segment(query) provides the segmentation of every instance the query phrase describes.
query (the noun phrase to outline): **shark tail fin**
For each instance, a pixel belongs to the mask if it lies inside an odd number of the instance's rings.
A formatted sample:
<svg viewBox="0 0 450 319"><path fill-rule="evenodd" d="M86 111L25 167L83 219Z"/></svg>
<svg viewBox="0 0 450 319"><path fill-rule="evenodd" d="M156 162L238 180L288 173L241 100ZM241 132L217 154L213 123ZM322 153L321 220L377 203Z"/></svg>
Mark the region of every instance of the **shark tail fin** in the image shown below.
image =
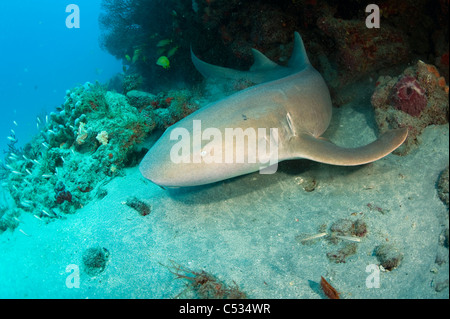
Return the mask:
<svg viewBox="0 0 450 319"><path fill-rule="evenodd" d="M197 70L206 78L216 78L233 79L237 80L245 77L246 72L229 68L214 65L203 61L198 58L194 53L191 46L191 58L194 65Z"/></svg>
<svg viewBox="0 0 450 319"><path fill-rule="evenodd" d="M370 163L384 157L389 154L401 145L406 138L408 132L406 128L387 131L383 134L375 141L365 146L354 148L346 148L340 147L326 140L316 138L308 134L303 134L299 136L295 147L302 152L295 157L304 158L323 163L344 166L355 166Z"/></svg>

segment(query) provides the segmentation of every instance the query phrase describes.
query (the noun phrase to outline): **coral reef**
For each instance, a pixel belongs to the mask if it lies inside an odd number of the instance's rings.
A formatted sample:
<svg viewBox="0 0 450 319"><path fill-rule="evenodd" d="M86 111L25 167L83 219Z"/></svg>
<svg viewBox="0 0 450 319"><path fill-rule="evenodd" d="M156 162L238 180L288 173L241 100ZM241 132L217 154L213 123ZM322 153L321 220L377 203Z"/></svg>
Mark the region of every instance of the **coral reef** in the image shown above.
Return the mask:
<svg viewBox="0 0 450 319"><path fill-rule="evenodd" d="M126 97L120 94L106 91L101 85L88 83L68 91L59 112L52 112L46 119L41 131L25 146L22 154L9 153L7 164L11 170L8 179L8 187L18 207L42 218L49 219L62 213L72 213L87 203L92 196L90 192L102 181L113 177L119 173L121 168L127 165L127 161L139 143L154 129L155 125L151 118L140 115L136 109L128 104Z"/></svg>
<svg viewBox="0 0 450 319"><path fill-rule="evenodd" d="M13 201L11 197L7 191L0 187L0 235L7 230L14 230L19 224L19 219L17 218L20 214L18 210L12 207L12 203Z"/></svg>
<svg viewBox="0 0 450 319"><path fill-rule="evenodd" d="M181 90L171 90L167 92L161 92L156 95L146 92L138 91L134 90L127 93L127 98L131 105L138 109L139 113L143 113L146 116L153 118L157 127L163 130L190 114L199 108L200 104L196 98L199 92L183 89Z"/></svg>
<svg viewBox="0 0 450 319"><path fill-rule="evenodd" d="M98 134L97 134L96 138L100 144L105 145L109 144L108 143L108 133L106 131L102 131Z"/></svg>
<svg viewBox="0 0 450 319"><path fill-rule="evenodd" d="M176 82L193 83L202 77L195 71L189 58L189 50L191 45L198 57L207 62L234 68L247 69L253 62L250 48L256 48L281 65L287 62L292 50L292 38L294 31L299 31L305 40L312 64L323 74L333 94L338 96L341 89L364 76L371 76L382 69L408 63L412 57L419 57L437 65L448 82L448 4L441 0L438 6L430 0L385 0L378 3L382 17L382 27L378 29L368 29L364 22L367 15L363 9L368 3L357 0L332 1L328 0L314 1L220 0L209 1L201 0L186 1L102 0L104 12L100 20L103 32L101 42L104 48L124 63L124 77L134 77L125 82L123 94L133 89L146 90L167 89ZM158 57L170 54L170 68L164 69L156 64Z"/></svg>
<svg viewBox="0 0 450 319"><path fill-rule="evenodd" d="M12 230L18 222L9 215L18 216L23 211L31 213L44 222L49 222L64 215L73 213L95 197L102 198L108 193L102 187L116 176L122 174L124 167L136 165L148 150L143 143L155 128L164 129L197 109L199 105L194 94L200 92L187 90L173 90L166 92L161 92L157 95L133 90L128 92L127 96L106 90L101 84L88 82L66 92L64 103L53 112L37 120L41 131L22 149L16 148L17 139L11 135L3 170L3 186L11 195L17 211L7 214L2 212L1 229L6 229L6 223Z"/></svg>
<svg viewBox="0 0 450 319"><path fill-rule="evenodd" d="M124 82L124 94L135 89L140 89L142 83L145 90L151 90L171 87L172 81L177 80L188 82L192 79L193 67L190 63L189 47L198 31L194 22L194 14L191 1L173 1L157 0L153 1L141 0L103 0L101 4L103 9L99 20L102 32L101 46L123 62L125 75ZM170 55L171 68L167 69L162 68L155 63L162 54ZM167 44L162 52L161 42ZM159 80L154 81L156 73ZM127 75L133 78L127 79Z"/></svg>
<svg viewBox="0 0 450 319"><path fill-rule="evenodd" d="M405 40L405 36L401 30L385 25L379 29L369 29L359 20L345 20L328 15L318 19L317 24L318 28L320 29L335 42L336 58L340 70L337 80L331 82L334 88L338 88L374 71L401 63L407 61L409 50L408 44Z"/></svg>
<svg viewBox="0 0 450 319"><path fill-rule="evenodd" d="M407 154L414 146L418 144L418 137L426 126L437 124L443 124L448 123L449 114L448 89L445 78L441 76L435 67L419 60L415 66L408 67L399 77L381 76L376 83L376 87L371 99L372 104L375 110L376 121L379 129L382 132L394 128L407 127L409 131L406 142L394 153L403 155Z"/></svg>
<svg viewBox="0 0 450 319"><path fill-rule="evenodd" d="M58 181L57 185L55 187L55 199L57 204L61 204L65 201L69 202L70 204L72 201L72 196L71 192L65 189L65 186L63 182L62 181Z"/></svg>
<svg viewBox="0 0 450 319"><path fill-rule="evenodd" d="M427 98L425 94L425 90L421 87L415 78L410 76L404 76L397 82L393 89L393 93L392 97L394 104L397 109L409 114L409 115L418 117L425 108L427 104Z"/></svg>

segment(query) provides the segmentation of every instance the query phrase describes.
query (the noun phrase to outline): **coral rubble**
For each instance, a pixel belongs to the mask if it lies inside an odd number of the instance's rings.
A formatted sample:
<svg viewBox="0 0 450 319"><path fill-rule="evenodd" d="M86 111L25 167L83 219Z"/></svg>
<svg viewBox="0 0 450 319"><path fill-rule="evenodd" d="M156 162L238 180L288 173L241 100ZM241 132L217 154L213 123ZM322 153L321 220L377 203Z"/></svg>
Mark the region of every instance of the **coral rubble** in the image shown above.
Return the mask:
<svg viewBox="0 0 450 319"><path fill-rule="evenodd" d="M179 294L176 298L191 292L191 298L202 299L246 299L247 297L246 293L242 292L235 282L233 286L228 286L226 283L222 282L213 275L203 270L199 272L184 268L180 265L172 261L171 260L172 266L166 266L171 273L175 275L177 279L185 279L188 283L186 289Z"/></svg>
<svg viewBox="0 0 450 319"><path fill-rule="evenodd" d="M83 270L90 276L94 276L98 275L105 270L110 254L108 250L103 247L97 246L86 249L83 253L82 257L83 265Z"/></svg>

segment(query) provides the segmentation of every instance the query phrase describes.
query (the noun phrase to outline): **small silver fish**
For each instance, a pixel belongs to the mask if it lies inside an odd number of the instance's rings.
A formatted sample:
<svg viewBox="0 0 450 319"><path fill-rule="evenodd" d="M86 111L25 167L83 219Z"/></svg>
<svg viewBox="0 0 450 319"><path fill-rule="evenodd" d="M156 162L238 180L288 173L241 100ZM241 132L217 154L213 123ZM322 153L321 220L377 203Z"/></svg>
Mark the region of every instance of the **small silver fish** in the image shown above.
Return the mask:
<svg viewBox="0 0 450 319"><path fill-rule="evenodd" d="M300 242L303 244L309 241L323 237L329 235L325 232L321 233L315 234L314 235L303 238L299 238Z"/></svg>
<svg viewBox="0 0 450 319"><path fill-rule="evenodd" d="M361 242L361 238L353 236L346 236L336 235L337 238L344 240L355 242Z"/></svg>
<svg viewBox="0 0 450 319"><path fill-rule="evenodd" d="M25 201L20 201L20 204L25 207L27 207L27 208L31 206L30 204L23 202Z"/></svg>
<svg viewBox="0 0 450 319"><path fill-rule="evenodd" d="M42 209L42 213L43 213L49 217L51 217L49 213L46 211Z"/></svg>
<svg viewBox="0 0 450 319"><path fill-rule="evenodd" d="M19 233L20 232L26 236L29 237L30 237L32 236L28 234L21 229L19 229Z"/></svg>

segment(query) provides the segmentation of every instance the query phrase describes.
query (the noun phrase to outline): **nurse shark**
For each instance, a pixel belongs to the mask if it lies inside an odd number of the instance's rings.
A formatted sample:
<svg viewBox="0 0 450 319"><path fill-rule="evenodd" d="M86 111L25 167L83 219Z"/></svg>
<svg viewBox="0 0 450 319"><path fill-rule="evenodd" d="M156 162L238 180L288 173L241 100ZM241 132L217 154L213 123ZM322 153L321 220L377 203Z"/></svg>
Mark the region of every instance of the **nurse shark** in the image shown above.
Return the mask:
<svg viewBox="0 0 450 319"><path fill-rule="evenodd" d="M216 77L230 79L245 79L258 84L243 90L205 106L169 127L143 158L139 168L144 177L161 186L173 187L196 186L215 182L258 171L275 173L278 162L294 159L307 159L332 165L351 166L366 164L377 160L389 154L401 145L407 137L407 128L386 131L378 139L367 145L354 148L341 147L321 137L328 127L332 116L332 105L328 87L320 74L310 63L302 40L299 34L295 31L293 52L287 66L280 66L269 59L260 52L252 48L254 63L249 71L241 71L213 65L198 59L191 50L192 61L199 72L206 77ZM234 138L226 137L230 132L234 134Z"/></svg>

